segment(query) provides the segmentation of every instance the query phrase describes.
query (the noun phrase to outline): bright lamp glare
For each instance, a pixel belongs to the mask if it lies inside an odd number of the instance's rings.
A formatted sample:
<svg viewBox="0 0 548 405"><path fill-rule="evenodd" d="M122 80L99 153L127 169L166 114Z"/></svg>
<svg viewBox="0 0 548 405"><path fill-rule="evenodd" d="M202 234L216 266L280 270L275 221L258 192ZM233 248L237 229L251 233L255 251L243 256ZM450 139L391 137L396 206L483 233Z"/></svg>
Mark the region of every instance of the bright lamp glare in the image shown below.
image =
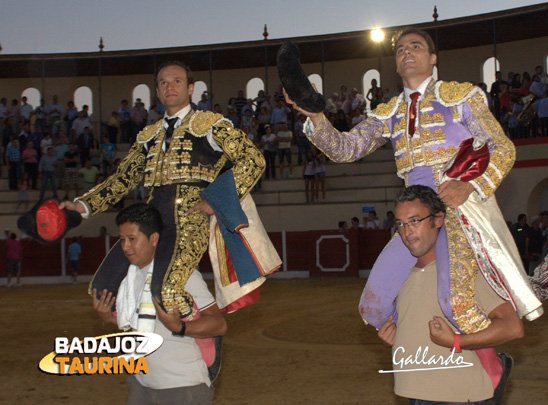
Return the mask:
<svg viewBox="0 0 548 405"><path fill-rule="evenodd" d="M372 31L371 30L371 34L373 41L378 42L382 41L384 38L384 32L380 29L376 29Z"/></svg>

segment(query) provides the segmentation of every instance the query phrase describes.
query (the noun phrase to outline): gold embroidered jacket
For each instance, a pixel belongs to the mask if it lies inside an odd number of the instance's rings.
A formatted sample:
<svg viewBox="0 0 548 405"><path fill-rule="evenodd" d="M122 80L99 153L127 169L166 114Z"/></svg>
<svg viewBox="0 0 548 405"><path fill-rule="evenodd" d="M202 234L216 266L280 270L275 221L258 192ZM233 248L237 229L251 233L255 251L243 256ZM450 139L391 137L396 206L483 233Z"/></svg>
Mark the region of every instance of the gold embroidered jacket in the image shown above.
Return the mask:
<svg viewBox="0 0 548 405"><path fill-rule="evenodd" d="M136 187L144 176L145 187L153 187L162 185L206 182L211 183L217 176L227 162L232 165L237 190L241 199L247 195L261 175L265 166L264 157L243 132L233 127L232 123L219 114L215 114L211 112L191 111L174 131L171 143L166 153L163 149L165 133L162 120L143 129L137 136L137 140L114 174L78 199L88 207L90 215L104 211L119 201L129 192ZM202 160L192 158L193 147L207 142L206 138L214 141L221 149L216 159L212 159L213 150Z"/></svg>
<svg viewBox="0 0 548 405"><path fill-rule="evenodd" d="M388 140L392 142L398 175L405 180L406 186L423 183L425 174L431 179L427 182L439 189L445 164L455 155L462 140L478 137L487 144L490 154L489 166L483 174L471 182L480 199L484 201L490 198L512 167L515 159L515 148L489 110L484 94L479 88L467 83L431 81L424 94L418 101L415 134L411 138L408 133L409 112L403 94L376 108L367 120L361 122L349 132L340 133L331 126L324 116L309 138L335 162L348 162L356 160L374 151ZM448 209L445 221L449 264L450 296L450 306L455 322L463 332L469 333L484 329L490 322L488 317L474 300L474 286L478 268L476 257L467 240L456 210ZM374 267L372 272L384 272L394 270ZM361 304L365 307L378 305L366 300Z"/></svg>
<svg viewBox="0 0 548 405"><path fill-rule="evenodd" d="M397 174L407 182L407 174L416 167L425 166L432 167L434 177L438 180L441 169L454 154L463 140L472 137L478 137L484 139L488 146L490 154L490 163L484 174L471 182L482 200L490 197L513 166L515 158L515 148L489 110L482 90L469 83L431 81L423 96L419 98L417 105L416 131L413 137L408 136L408 127L409 115L403 93L399 96L391 99L388 103L379 105L370 115L368 119L360 123L349 132L340 133L332 127L325 116L309 137L312 142L335 162L351 162L369 154L390 140L393 146L397 168Z"/></svg>

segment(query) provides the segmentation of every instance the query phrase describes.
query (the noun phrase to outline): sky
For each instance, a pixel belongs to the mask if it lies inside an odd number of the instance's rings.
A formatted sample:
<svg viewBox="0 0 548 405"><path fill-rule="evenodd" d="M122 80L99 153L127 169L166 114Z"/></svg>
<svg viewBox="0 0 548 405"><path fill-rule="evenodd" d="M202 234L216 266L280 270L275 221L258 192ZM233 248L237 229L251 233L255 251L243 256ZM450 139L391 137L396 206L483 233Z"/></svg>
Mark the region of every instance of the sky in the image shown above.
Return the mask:
<svg viewBox="0 0 548 405"><path fill-rule="evenodd" d="M9 2L0 16L0 35L1 55L98 51L99 38L103 37L105 51L173 47L261 40L264 27L267 23L270 39L327 34L420 23L432 21L433 7L437 4L439 21L542 3L537 1L515 0L405 0L372 1L368 0L235 0L231 1L221 0L131 0L18 0Z"/></svg>

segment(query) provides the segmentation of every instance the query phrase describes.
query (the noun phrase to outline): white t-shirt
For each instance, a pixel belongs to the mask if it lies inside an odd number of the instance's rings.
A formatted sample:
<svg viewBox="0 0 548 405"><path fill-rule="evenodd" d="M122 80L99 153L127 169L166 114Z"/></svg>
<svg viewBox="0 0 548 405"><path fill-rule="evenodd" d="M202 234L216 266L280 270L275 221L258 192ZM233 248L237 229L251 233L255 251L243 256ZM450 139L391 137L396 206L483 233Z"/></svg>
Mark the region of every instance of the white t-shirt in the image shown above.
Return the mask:
<svg viewBox="0 0 548 405"><path fill-rule="evenodd" d="M276 138L276 134L272 133L268 137L266 134L262 136L262 140L265 144L264 145L264 149L265 151L276 152L278 148L277 149Z"/></svg>
<svg viewBox="0 0 548 405"><path fill-rule="evenodd" d="M278 148L281 149L289 149L291 146L292 133L289 131L280 131L277 133L277 137L281 139L279 139Z"/></svg>
<svg viewBox="0 0 548 405"><path fill-rule="evenodd" d="M375 218L374 223L370 221L367 222L365 228L368 229L378 229L380 226L380 222L377 218L376 220Z"/></svg>
<svg viewBox="0 0 548 405"><path fill-rule="evenodd" d="M203 383L211 385L208 375L208 369L202 358L201 352L194 338L175 336L156 318L155 332L163 337L164 341L159 349L145 358L149 369L149 374L140 373L135 377L141 385L155 389L165 389L199 385ZM191 294L200 310L204 310L215 304L215 300L209 291L199 271L194 271L187 282L185 290Z"/></svg>
<svg viewBox="0 0 548 405"><path fill-rule="evenodd" d="M47 151L49 147L53 146L53 141L51 137L49 138L51 139L45 139L47 138L42 139L41 142L40 146L42 151L42 155L48 154L47 153Z"/></svg>

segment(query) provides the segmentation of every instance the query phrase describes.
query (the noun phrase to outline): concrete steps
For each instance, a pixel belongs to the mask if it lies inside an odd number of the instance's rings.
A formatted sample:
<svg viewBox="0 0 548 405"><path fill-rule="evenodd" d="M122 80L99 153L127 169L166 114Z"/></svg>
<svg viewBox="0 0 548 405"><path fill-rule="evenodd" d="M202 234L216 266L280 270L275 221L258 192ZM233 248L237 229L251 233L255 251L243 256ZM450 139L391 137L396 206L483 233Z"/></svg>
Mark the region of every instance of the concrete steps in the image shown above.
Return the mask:
<svg viewBox="0 0 548 405"><path fill-rule="evenodd" d="M362 206L374 205L381 222L387 210L393 210L393 202L403 183L395 174L396 170L391 147L387 146L381 148L371 155L357 162L338 164L331 162L326 163L326 202L316 203L306 203L304 188L305 184L302 175L302 167L297 166L297 146L292 146L293 178L276 180L262 180L262 191L253 191L252 195L267 231L291 231L336 228L338 221L344 220L348 221L355 216L362 218ZM17 218L21 215L24 207L15 212L18 201L18 191L8 191L7 167L3 167L0 179L0 214L3 225L15 230ZM72 232L76 235L96 236L99 226L106 225L112 235L117 233L114 223L115 209L86 221ZM39 191L32 190L28 193L30 198L29 208L38 201ZM118 148L118 157L124 157L130 147L126 144L120 144ZM125 207L133 203L133 194L129 194L124 201ZM60 198L66 196L63 188L57 192ZM81 191L84 179L80 179ZM70 199L75 195L71 190ZM53 194L48 190L47 197Z"/></svg>

